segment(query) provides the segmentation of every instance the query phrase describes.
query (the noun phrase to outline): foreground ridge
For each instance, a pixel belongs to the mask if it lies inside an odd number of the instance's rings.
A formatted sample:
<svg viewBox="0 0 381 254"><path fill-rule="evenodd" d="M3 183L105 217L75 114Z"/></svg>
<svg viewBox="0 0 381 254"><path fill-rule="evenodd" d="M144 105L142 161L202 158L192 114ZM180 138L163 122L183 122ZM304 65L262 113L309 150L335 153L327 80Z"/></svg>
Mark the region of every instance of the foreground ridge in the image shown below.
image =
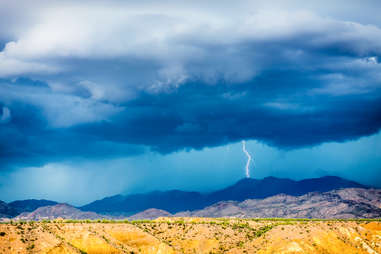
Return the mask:
<svg viewBox="0 0 381 254"><path fill-rule="evenodd" d="M257 219L222 218L201 218L161 217L154 220L123 221L119 220L58 220L35 222L12 222L0 224L0 253L87 253L91 254L114 253L219 253L377 253L381 252L381 219L347 219L335 220L313 219L283 219L279 218Z"/></svg>

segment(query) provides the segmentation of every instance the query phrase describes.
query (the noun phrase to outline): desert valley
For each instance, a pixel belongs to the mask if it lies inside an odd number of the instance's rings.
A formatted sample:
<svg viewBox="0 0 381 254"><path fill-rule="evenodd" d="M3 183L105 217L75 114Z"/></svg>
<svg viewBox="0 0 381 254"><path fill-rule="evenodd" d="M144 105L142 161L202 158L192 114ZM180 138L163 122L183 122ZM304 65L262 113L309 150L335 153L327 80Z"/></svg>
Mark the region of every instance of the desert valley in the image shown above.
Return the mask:
<svg viewBox="0 0 381 254"><path fill-rule="evenodd" d="M76 253L82 254L133 253L155 254L160 253L203 253L207 254L216 253L328 253L336 254L349 253L374 254L381 252L381 222L377 220L314 220L292 219L233 219L187 218L173 218L161 217L154 220L132 221L76 221L59 219L54 221L9 223L0 225L0 253L47 253L51 254Z"/></svg>
<svg viewBox="0 0 381 254"><path fill-rule="evenodd" d="M372 188L337 177L325 177L295 181L270 177L261 180L251 179L244 179L226 188L209 193L186 192L175 190L164 192L153 192L123 196L119 195L96 201L81 207L76 207L47 200L22 200L1 204L2 224L0 224L0 253L87 253L91 254L112 253L188 253L327 253L367 253L373 254L381 252L381 190ZM182 210L185 203L187 210ZM273 189L274 183L279 187ZM153 202L156 197L159 202Z"/></svg>

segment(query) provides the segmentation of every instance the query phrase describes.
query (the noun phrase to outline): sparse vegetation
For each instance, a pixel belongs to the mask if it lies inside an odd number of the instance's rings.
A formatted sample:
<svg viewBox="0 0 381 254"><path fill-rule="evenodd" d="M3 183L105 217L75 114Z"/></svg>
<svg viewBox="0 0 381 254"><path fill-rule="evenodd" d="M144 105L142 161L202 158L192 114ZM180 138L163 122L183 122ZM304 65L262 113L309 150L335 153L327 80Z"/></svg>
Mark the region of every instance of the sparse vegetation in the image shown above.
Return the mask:
<svg viewBox="0 0 381 254"><path fill-rule="evenodd" d="M117 220L58 220L34 222L15 222L0 225L0 246L4 246L3 253L12 253L13 247L7 242L8 236L20 240L13 243L20 243L22 248L28 252L40 250L41 244L49 246L59 253L63 252L70 253L116 253L157 253L159 249L164 253L250 253L255 253L261 250L276 253L279 247L286 248L308 248L315 250L314 253L330 253L329 246L349 250L344 253L366 253L367 246L377 252L381 252L381 226L380 219L338 220L292 219L267 218L263 219L219 218L169 218L150 220L139 220L135 221ZM329 230L330 237L325 236ZM297 243L302 239L303 245Z"/></svg>

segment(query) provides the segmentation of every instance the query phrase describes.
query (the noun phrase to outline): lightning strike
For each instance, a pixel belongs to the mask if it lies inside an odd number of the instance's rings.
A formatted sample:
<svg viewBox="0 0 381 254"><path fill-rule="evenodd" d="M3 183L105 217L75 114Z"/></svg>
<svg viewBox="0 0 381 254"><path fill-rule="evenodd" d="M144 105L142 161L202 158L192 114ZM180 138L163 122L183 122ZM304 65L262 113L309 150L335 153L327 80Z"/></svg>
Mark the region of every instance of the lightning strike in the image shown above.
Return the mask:
<svg viewBox="0 0 381 254"><path fill-rule="evenodd" d="M246 143L244 139L242 142L242 147L243 151L248 158L245 169L246 177L249 178L250 178L250 163L252 159L251 155L250 155L246 149Z"/></svg>

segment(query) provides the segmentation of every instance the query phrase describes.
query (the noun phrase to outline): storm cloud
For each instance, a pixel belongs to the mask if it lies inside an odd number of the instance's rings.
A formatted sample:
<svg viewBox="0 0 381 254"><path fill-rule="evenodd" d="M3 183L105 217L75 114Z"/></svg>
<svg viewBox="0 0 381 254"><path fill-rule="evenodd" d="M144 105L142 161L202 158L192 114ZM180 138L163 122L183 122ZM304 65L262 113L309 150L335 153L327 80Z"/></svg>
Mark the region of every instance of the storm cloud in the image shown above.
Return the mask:
<svg viewBox="0 0 381 254"><path fill-rule="evenodd" d="M350 140L377 133L381 125L380 87L381 81L381 29L375 24L364 24L321 15L313 9L294 8L286 11L259 1L257 5L242 1L231 11L224 9L227 3L215 4L221 7L212 10L196 4L190 6L167 2L159 5L147 2L129 4L115 0L107 6L99 1L92 4L72 2L68 4L40 1L26 13L10 3L3 3L2 11L9 13L2 17L2 23L8 23L12 29L4 29L0 36L5 43L0 55L1 94L0 99L2 106L1 127L2 161L12 160L12 157L25 158L80 156L100 156L126 154L134 154L149 149L165 153L186 149L201 149L208 146L218 146L244 139L253 139L281 148L294 148L317 145L324 142ZM147 149L137 148L142 145Z"/></svg>
<svg viewBox="0 0 381 254"><path fill-rule="evenodd" d="M2 171L31 166L40 166L63 161L116 159L154 153L165 155L233 144L241 140L252 140L285 151L313 147L332 142L347 142L379 133L381 126L381 21L377 12L381 7L378 1L364 1L360 4L355 1L319 1L307 3L299 1L238 1L233 5L228 1L195 1L181 3L177 1L64 1L18 1L0 2L0 163Z"/></svg>

